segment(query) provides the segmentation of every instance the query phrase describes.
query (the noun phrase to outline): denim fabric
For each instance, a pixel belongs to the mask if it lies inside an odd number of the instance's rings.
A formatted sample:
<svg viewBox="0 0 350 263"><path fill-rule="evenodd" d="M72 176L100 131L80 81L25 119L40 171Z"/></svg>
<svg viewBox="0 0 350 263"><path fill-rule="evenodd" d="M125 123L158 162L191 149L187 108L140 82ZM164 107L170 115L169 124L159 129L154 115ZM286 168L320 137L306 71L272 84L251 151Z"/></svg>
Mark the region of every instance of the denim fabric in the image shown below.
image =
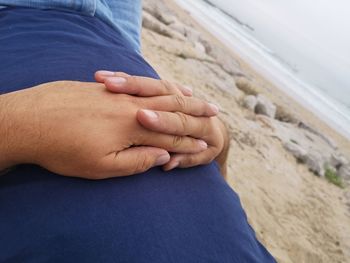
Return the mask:
<svg viewBox="0 0 350 263"><path fill-rule="evenodd" d="M122 34L128 41L130 45L135 51L140 52L140 41L141 19L141 0L62 0L0 0L0 7L27 7L43 9L52 9L69 11L78 13L89 16L96 16L111 26L120 30Z"/></svg>
<svg viewBox="0 0 350 263"><path fill-rule="evenodd" d="M176 169L167 173L156 167L140 175L96 181L59 176L35 165L22 165L0 177L0 262L15 263L39 262L130 263L196 263L271 263L275 261L257 239L248 222L237 195L222 178L216 163L187 169ZM65 12L15 8L0 10L0 93L13 91L55 80L70 80L93 81L93 74L97 69L116 70L132 74L158 78L156 73L139 54L132 50L120 32L109 27L98 19Z"/></svg>

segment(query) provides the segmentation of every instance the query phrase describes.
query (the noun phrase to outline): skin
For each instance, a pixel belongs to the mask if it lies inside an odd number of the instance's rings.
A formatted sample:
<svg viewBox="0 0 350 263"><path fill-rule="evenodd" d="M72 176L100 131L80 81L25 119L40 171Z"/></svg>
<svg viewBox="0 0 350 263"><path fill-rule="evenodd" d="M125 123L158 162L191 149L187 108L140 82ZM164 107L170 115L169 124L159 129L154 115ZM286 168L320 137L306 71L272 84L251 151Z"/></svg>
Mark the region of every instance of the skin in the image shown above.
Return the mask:
<svg viewBox="0 0 350 263"><path fill-rule="evenodd" d="M214 159L218 162L222 174L226 179L227 169L227 158L229 150L229 137L226 126L217 116L193 116L179 112L170 112L152 111L143 109L138 111L137 118L140 124L144 127L150 130L166 134L176 135L181 137L188 136L203 140L208 144L208 148L201 152L195 153L173 153L168 163L163 166L164 170L168 171L175 168L186 168L211 163ZM180 85L162 80L157 80L149 78L139 77L136 78L120 72L112 72L100 71L95 74L96 81L104 83L109 90L116 93L122 93L148 97L168 93L175 94L181 93L191 97L193 92ZM121 77L125 81L120 81ZM216 108L215 112L220 111Z"/></svg>
<svg viewBox="0 0 350 263"><path fill-rule="evenodd" d="M119 85L97 73L96 80L105 84L64 81L53 82L0 96L0 139L0 170L22 163L31 163L39 165L53 172L66 176L73 176L91 179L101 179L118 176L125 176L139 173L156 166L164 165L165 171L174 168L173 162L179 160L178 167L187 167L205 163L209 160L207 155L212 154L210 159L214 159L223 147L221 141L214 154L211 136L196 133L193 127L193 119L199 120L196 125L202 125L217 114L217 108L207 103L191 97L188 89L159 81L150 83L148 79L123 75L128 81L123 83L124 92L119 92L113 88ZM161 116L165 114L176 114L158 118L158 129L145 109ZM189 117L188 122L179 124L177 119L180 113ZM142 91L137 87L151 87ZM164 127L172 127L166 131ZM210 127L217 125L213 122ZM150 89L153 93L147 93ZM208 132L214 131L208 128Z"/></svg>

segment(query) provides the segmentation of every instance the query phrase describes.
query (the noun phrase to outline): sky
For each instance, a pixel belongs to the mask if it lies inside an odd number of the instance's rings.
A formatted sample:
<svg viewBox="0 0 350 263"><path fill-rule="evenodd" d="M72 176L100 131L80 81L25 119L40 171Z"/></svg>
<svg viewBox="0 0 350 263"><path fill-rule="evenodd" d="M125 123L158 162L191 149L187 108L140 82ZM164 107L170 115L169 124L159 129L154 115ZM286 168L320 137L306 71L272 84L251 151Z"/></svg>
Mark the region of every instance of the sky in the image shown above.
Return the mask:
<svg viewBox="0 0 350 263"><path fill-rule="evenodd" d="M350 17L349 13L350 7L350 1L346 0L320 0L316 1L312 0L267 0L263 1L259 0L211 0L226 11L232 14L243 22L249 24L255 29L252 33L257 39L265 45L298 69L300 77L304 80L318 87L345 104L350 105Z"/></svg>

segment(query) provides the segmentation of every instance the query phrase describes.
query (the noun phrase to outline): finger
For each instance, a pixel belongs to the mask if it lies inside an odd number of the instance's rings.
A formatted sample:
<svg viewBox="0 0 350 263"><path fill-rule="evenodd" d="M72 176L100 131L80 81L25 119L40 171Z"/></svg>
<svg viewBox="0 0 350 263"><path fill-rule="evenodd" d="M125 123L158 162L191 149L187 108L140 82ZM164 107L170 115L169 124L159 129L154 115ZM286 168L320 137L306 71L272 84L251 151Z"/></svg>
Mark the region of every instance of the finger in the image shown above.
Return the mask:
<svg viewBox="0 0 350 263"><path fill-rule="evenodd" d="M214 160L217 155L217 150L213 147L209 147L208 150L195 154L175 154L171 157L170 161L163 166L163 170L165 171L169 171L175 168L186 168L193 167L195 166L208 164Z"/></svg>
<svg viewBox="0 0 350 263"><path fill-rule="evenodd" d="M173 86L174 84L176 88L181 91L181 93L185 96L191 97L193 94L193 90L190 86L178 84L179 83L174 83Z"/></svg>
<svg viewBox="0 0 350 263"><path fill-rule="evenodd" d="M132 147L117 153L112 153L108 155L103 159L102 163L102 167L105 172L104 178L107 178L119 176L125 176L132 175L144 172L151 168L156 166L160 166L168 162L170 158L170 156L165 150L157 148L151 147L143 147Z"/></svg>
<svg viewBox="0 0 350 263"><path fill-rule="evenodd" d="M146 110L139 110L137 113L137 119L142 126L146 129L161 133L166 134L181 136L191 136L197 138L203 138L205 135L210 134L210 127L211 123L209 117L196 117L178 112L174 113L170 112L165 112Z"/></svg>
<svg viewBox="0 0 350 263"><path fill-rule="evenodd" d="M200 139L196 139L188 136L181 136L162 134L154 132L149 132L146 136L144 135L140 136L140 137L133 140L133 145L150 145L154 147L161 148L169 152L178 153L198 153L203 151L208 148L208 144L204 141Z"/></svg>
<svg viewBox="0 0 350 263"><path fill-rule="evenodd" d="M104 82L107 78L114 77L123 77L125 78L131 76L123 72L117 72L102 70L99 71L96 71L94 76L96 81L100 83L104 83Z"/></svg>
<svg viewBox="0 0 350 263"><path fill-rule="evenodd" d="M192 96L192 91L190 88L164 80L161 80L144 77L132 76L126 75L119 73L115 73L115 75L109 77L103 78L103 81L108 90L115 93L121 93L138 96L145 97L160 96L177 94L187 96ZM98 79L102 79L100 77L100 73L97 73Z"/></svg>
<svg viewBox="0 0 350 263"><path fill-rule="evenodd" d="M194 97L187 97L179 95L171 95L167 96L161 96L152 98L152 100L148 100L142 97L143 105L146 105L149 109L158 111L177 112L182 112L182 113L194 116L210 117L215 116L219 113L219 108L215 105Z"/></svg>

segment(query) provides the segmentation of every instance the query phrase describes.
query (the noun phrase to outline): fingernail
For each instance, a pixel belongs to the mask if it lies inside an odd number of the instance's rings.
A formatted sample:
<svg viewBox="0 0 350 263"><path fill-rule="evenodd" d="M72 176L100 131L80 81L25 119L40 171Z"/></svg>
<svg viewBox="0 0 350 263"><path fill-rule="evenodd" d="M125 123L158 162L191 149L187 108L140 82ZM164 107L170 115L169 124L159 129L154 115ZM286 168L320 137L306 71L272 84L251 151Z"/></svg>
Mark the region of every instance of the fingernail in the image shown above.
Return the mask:
<svg viewBox="0 0 350 263"><path fill-rule="evenodd" d="M180 162L179 164L179 161L174 161L173 163L168 166L170 167L167 167L167 169L168 171L173 169L179 166Z"/></svg>
<svg viewBox="0 0 350 263"><path fill-rule="evenodd" d="M106 79L112 84L116 86L123 86L126 82L127 80L125 78L121 77L113 77Z"/></svg>
<svg viewBox="0 0 350 263"><path fill-rule="evenodd" d="M210 108L212 109L215 114L219 113L219 107L214 104L210 103L209 104Z"/></svg>
<svg viewBox="0 0 350 263"><path fill-rule="evenodd" d="M191 87L187 86L183 86L183 89L190 95L194 94L193 93L193 89Z"/></svg>
<svg viewBox="0 0 350 263"><path fill-rule="evenodd" d="M111 77L115 75L115 73L111 71L101 70L97 72L99 73L99 74L105 77Z"/></svg>
<svg viewBox="0 0 350 263"><path fill-rule="evenodd" d="M159 156L156 161L154 165L155 166L160 166L166 164L168 161L169 163L170 157L168 154L164 154L164 155Z"/></svg>
<svg viewBox="0 0 350 263"><path fill-rule="evenodd" d="M157 121L158 119L158 114L156 112L149 110L142 110L145 115L151 120L153 121Z"/></svg>
<svg viewBox="0 0 350 263"><path fill-rule="evenodd" d="M208 144L204 141L203 140L199 140L198 143L202 149L207 149L208 148Z"/></svg>

